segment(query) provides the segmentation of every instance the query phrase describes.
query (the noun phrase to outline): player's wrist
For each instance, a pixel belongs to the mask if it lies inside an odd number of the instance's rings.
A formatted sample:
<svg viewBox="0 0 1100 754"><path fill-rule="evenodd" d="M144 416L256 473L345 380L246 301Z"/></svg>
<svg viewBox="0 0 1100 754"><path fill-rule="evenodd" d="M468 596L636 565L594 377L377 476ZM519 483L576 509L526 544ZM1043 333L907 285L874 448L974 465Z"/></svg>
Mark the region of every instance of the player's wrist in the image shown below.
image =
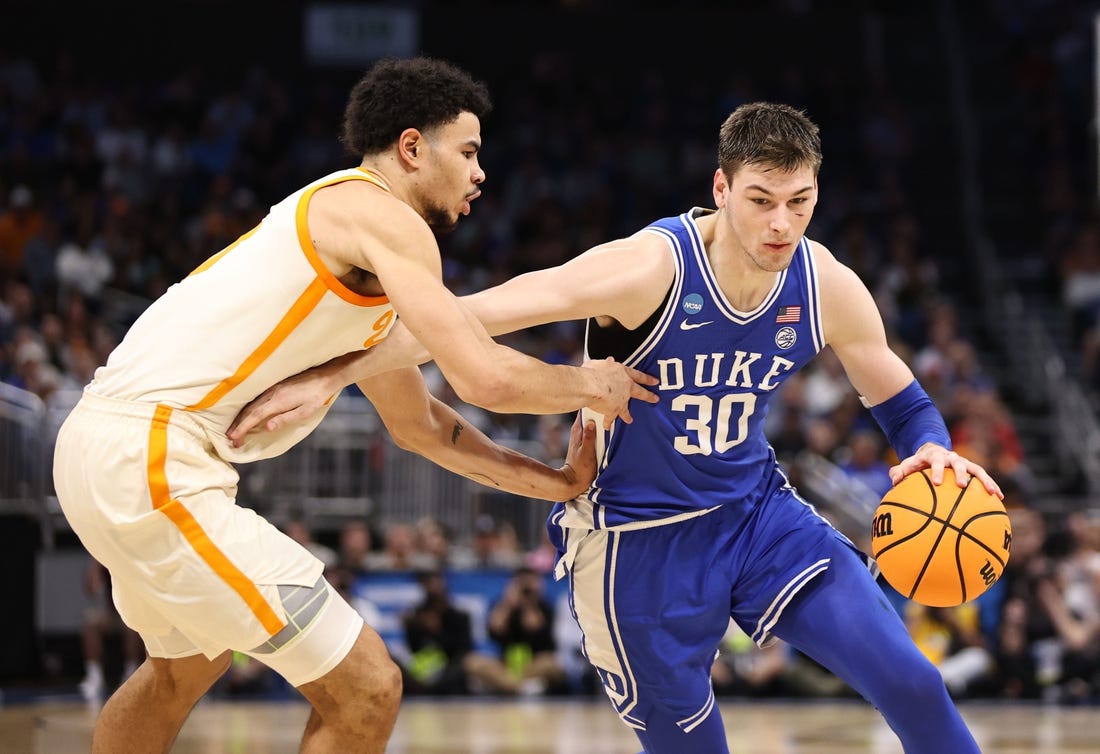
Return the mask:
<svg viewBox="0 0 1100 754"><path fill-rule="evenodd" d="M369 359L367 352L355 352L338 357L323 365L318 368L325 388L336 392L371 375L365 367Z"/></svg>

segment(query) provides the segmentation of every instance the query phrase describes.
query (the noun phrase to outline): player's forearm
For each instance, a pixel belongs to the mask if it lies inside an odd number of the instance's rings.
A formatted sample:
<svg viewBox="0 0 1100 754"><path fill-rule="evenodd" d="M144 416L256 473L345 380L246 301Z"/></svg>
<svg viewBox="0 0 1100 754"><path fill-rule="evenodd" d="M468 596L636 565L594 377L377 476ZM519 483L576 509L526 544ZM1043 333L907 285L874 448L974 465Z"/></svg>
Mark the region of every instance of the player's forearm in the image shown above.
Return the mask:
<svg viewBox="0 0 1100 754"><path fill-rule="evenodd" d="M521 496L543 499L555 502L570 499L579 493L578 482L567 475L567 467L557 469L516 451L495 443L456 412L440 402L434 401L432 415L425 434L409 443L409 448L453 472L489 487Z"/></svg>
<svg viewBox="0 0 1100 754"><path fill-rule="evenodd" d="M484 371L480 379L464 382L451 381L452 386L463 400L496 413L557 414L572 412L586 406L593 406L603 397L602 391L606 390L595 371L583 367L550 364L512 349L500 346L494 352L490 360L492 368Z"/></svg>
<svg viewBox="0 0 1100 754"><path fill-rule="evenodd" d="M335 393L347 386L391 370L424 363L430 360L430 355L401 322L395 324L389 335L380 343L367 350L353 352L333 359L315 368L315 371Z"/></svg>

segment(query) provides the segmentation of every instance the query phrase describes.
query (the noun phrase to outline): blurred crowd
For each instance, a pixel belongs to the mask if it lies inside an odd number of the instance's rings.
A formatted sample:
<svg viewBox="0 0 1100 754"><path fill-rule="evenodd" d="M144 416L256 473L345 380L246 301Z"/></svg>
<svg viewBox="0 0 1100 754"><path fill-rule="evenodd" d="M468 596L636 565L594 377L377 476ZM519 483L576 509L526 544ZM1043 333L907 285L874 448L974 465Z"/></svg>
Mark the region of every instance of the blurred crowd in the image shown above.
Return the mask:
<svg viewBox="0 0 1100 754"><path fill-rule="evenodd" d="M985 1L970 8L973 27L982 26L982 34L971 33L974 81L983 83L973 91L986 145L981 171L991 196L987 202L989 228L1011 277L1041 306L1051 307L1054 326L1064 332L1071 370L1083 377L1096 405L1100 407L1100 180L1097 175L1094 86L1095 56L1093 17L1100 9L1097 0L1037 0L1030 2ZM1019 191L1020 184L1032 186L1035 190Z"/></svg>
<svg viewBox="0 0 1100 754"><path fill-rule="evenodd" d="M485 194L454 234L442 239L447 283L458 294L478 290L524 271L561 263L589 246L633 232L656 218L709 204L717 126L736 105L756 99L775 99L803 108L821 125L825 152L820 201L810 232L863 278L879 302L890 338L944 414L957 450L985 466L1004 487L1014 529L1013 556L1000 582L979 600L955 609L925 609L887 592L956 695L1094 701L1100 693L1100 523L1084 512L1047 518L1032 505L1033 478L1010 410L982 362L930 229L923 224L913 196L916 102L907 102L883 71L848 71L824 59L814 66L780 63L773 79L758 82L733 71L709 81L673 81L644 66L628 86L592 76L565 54L537 53L489 84L497 107L484 125ZM216 79L190 67L140 84L111 82L63 53L37 60L0 51L0 380L55 404L85 385L136 316L167 287L258 223L269 206L310 179L353 164L336 139L346 88L338 75L294 82L275 77L261 65ZM338 530L312 532L302 521L285 521L288 531L325 561L332 581L351 595L363 574L396 569L420 574L424 598L405 615L410 693L535 694L591 690L567 615L539 597L555 556L547 543L525 548L505 521L479 520L471 541L458 541L428 516L416 521L349 521ZM786 383L768 418L768 436L797 483L797 458L812 453L879 498L890 486L887 469L896 460L830 351ZM1074 176L1065 118L1084 102L1049 96L1030 127L1051 144L1043 202L1047 255L1057 259L1089 375L1100 349L1100 229ZM733 625L713 673L720 693L840 695L850 692L826 671L781 644L760 650ZM1081 34L1053 23L1015 69L1024 96L1074 92ZM449 598L446 575L456 569L505 568L515 575L489 616L496 653L474 651L467 617ZM567 418L503 417L461 407L492 436L543 444L546 458L560 457ZM582 350L583 324L570 321L509 336L511 344L551 362L577 362ZM225 682L230 691L269 688L270 675L241 656ZM992 1L1007 35L1027 23ZM446 383L434 374L433 390L448 396ZM858 528L849 534L864 547L867 534ZM814 500L826 513L841 502Z"/></svg>

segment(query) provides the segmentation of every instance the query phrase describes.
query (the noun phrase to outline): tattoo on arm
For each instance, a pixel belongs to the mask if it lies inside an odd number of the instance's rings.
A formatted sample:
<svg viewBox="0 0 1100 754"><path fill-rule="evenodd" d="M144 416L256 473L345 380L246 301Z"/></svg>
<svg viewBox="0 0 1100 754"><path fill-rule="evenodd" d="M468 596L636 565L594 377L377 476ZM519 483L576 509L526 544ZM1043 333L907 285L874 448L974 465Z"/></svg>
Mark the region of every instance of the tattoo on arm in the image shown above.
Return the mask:
<svg viewBox="0 0 1100 754"><path fill-rule="evenodd" d="M462 431L463 431L464 427L460 422L456 421L452 430L452 434L451 439L452 445L456 444L459 436Z"/></svg>
<svg viewBox="0 0 1100 754"><path fill-rule="evenodd" d="M501 485L491 477L481 473L472 472L464 475L471 480L490 486L499 488Z"/></svg>

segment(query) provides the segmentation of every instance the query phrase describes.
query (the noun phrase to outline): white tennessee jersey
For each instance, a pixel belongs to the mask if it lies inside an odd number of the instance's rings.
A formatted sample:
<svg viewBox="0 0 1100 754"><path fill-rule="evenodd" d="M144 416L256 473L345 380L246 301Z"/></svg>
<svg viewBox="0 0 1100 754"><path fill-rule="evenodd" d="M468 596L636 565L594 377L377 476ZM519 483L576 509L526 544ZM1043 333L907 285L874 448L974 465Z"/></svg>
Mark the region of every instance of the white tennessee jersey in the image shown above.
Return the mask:
<svg viewBox="0 0 1100 754"><path fill-rule="evenodd" d="M307 226L307 205L317 189L347 180L364 180L388 190L380 178L360 168L337 171L300 189L272 207L264 221L165 291L137 320L87 388L92 393L120 400L155 403L186 411L204 427L219 456L237 463L281 454L309 433L325 416L321 411L308 423L273 433L253 432L243 448L231 448L223 433L243 406L267 388L292 375L346 353L366 349L385 338L396 317L388 298L362 296L345 287L320 260Z"/></svg>

